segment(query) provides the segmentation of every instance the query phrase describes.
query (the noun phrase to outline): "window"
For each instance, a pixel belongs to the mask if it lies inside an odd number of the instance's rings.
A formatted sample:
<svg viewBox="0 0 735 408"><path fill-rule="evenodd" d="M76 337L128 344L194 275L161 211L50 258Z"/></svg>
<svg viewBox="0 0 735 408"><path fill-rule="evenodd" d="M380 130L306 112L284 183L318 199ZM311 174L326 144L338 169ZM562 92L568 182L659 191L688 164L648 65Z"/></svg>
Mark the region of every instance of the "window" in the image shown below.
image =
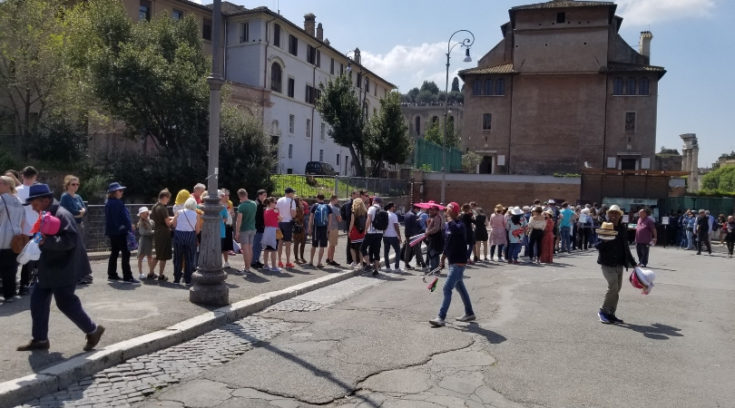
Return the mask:
<svg viewBox="0 0 735 408"><path fill-rule="evenodd" d="M206 40L210 40L211 42L212 34L212 20L208 18L204 18L203 20L202 29L202 38Z"/></svg>
<svg viewBox="0 0 735 408"><path fill-rule="evenodd" d="M321 91L307 84L305 90L305 102L312 104L316 104L316 102L320 97Z"/></svg>
<svg viewBox="0 0 735 408"><path fill-rule="evenodd" d="M319 161L324 161L324 150L322 149L320 149L319 154Z"/></svg>
<svg viewBox="0 0 735 408"><path fill-rule="evenodd" d="M636 118L636 112L626 112L625 115L625 131L628 132L635 132Z"/></svg>
<svg viewBox="0 0 735 408"><path fill-rule="evenodd" d="M340 63L340 76L344 74L344 64Z"/></svg>
<svg viewBox="0 0 735 408"><path fill-rule="evenodd" d="M478 79L477 79L473 81L473 85L472 94L476 96L482 94L482 81Z"/></svg>
<svg viewBox="0 0 735 408"><path fill-rule="evenodd" d="M365 89L366 95L370 90L370 86L369 79L366 75L365 80Z"/></svg>
<svg viewBox="0 0 735 408"><path fill-rule="evenodd" d="M566 21L564 12L558 12L556 15L556 23L563 23Z"/></svg>
<svg viewBox="0 0 735 408"><path fill-rule="evenodd" d="M293 144L289 144L288 147L288 158L291 159L293 158Z"/></svg>
<svg viewBox="0 0 735 408"><path fill-rule="evenodd" d="M307 56L307 62L316 65L316 49L310 45L307 44L307 53L306 58Z"/></svg>
<svg viewBox="0 0 735 408"><path fill-rule="evenodd" d="M643 78L639 80L638 85L638 94L641 95L649 95L649 79L647 78Z"/></svg>
<svg viewBox="0 0 735 408"><path fill-rule="evenodd" d="M288 88L287 90L288 96L293 98L295 94L295 82L294 78L288 78Z"/></svg>
<svg viewBox="0 0 735 408"><path fill-rule="evenodd" d="M178 21L182 20L184 17L184 12L180 10L174 9L172 11L172 15L171 15L173 20Z"/></svg>
<svg viewBox="0 0 735 408"><path fill-rule="evenodd" d="M619 77L618 77L613 80L613 95L622 95L623 93L623 79Z"/></svg>
<svg viewBox="0 0 735 408"><path fill-rule="evenodd" d="M240 28L241 26L240 39L240 43L244 43L249 42L249 24L247 23L241 23Z"/></svg>
<svg viewBox="0 0 735 408"><path fill-rule="evenodd" d="M326 134L326 125L325 123L321 123L320 130L320 136L321 140L325 140Z"/></svg>
<svg viewBox="0 0 735 408"><path fill-rule="evenodd" d="M340 154L336 154L336 165L339 166L340 166Z"/></svg>
<svg viewBox="0 0 735 408"><path fill-rule="evenodd" d="M483 114L483 122L482 129L485 130L490 130L491 128L491 123L492 117L490 113L487 113Z"/></svg>
<svg viewBox="0 0 735 408"><path fill-rule="evenodd" d="M496 80L495 89L495 95L504 95L505 91L504 80L503 78L499 78Z"/></svg>
<svg viewBox="0 0 735 408"><path fill-rule="evenodd" d="M274 62L271 68L271 90L280 93L282 92L282 68L278 63Z"/></svg>
<svg viewBox="0 0 735 408"><path fill-rule="evenodd" d="M295 131L295 115L289 115L289 133L293 134Z"/></svg>
<svg viewBox="0 0 735 408"><path fill-rule="evenodd" d="M493 93L493 84L492 79L487 79L485 80L484 95L492 95Z"/></svg>
<svg viewBox="0 0 735 408"><path fill-rule="evenodd" d="M636 93L636 80L633 78L629 78L626 83L626 87L625 92L626 95L635 95Z"/></svg>
<svg viewBox="0 0 735 408"><path fill-rule="evenodd" d="M280 25L278 24L274 24L274 35L273 42L275 46L280 47L280 36L281 32Z"/></svg>
<svg viewBox="0 0 735 408"><path fill-rule="evenodd" d="M309 138L311 137L311 120L312 119L308 118L306 120L306 137Z"/></svg>
<svg viewBox="0 0 735 408"><path fill-rule="evenodd" d="M139 4L139 21L150 21L151 17L151 2L147 0L141 0Z"/></svg>
<svg viewBox="0 0 735 408"><path fill-rule="evenodd" d="M418 137L421 133L420 132L421 125L420 123L421 121L420 116L416 116L415 121L415 126L416 134Z"/></svg>
<svg viewBox="0 0 735 408"><path fill-rule="evenodd" d="M357 82L357 88L361 88L362 86L362 74L361 72L357 74L357 79L356 84Z"/></svg>
<svg viewBox="0 0 735 408"><path fill-rule="evenodd" d="M330 63L330 74L334 75L335 71L335 63L334 58L331 58Z"/></svg>
<svg viewBox="0 0 735 408"><path fill-rule="evenodd" d="M296 37L292 35L289 35L289 51L292 55L297 56L298 54L298 41Z"/></svg>

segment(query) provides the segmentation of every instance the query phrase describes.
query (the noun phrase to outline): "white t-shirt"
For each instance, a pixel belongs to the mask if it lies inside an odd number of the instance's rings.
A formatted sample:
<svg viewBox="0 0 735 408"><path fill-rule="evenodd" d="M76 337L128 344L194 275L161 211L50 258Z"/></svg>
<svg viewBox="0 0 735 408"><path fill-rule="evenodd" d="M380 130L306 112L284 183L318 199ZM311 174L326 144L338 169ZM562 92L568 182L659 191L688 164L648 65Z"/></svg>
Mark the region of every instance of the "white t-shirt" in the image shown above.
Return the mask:
<svg viewBox="0 0 735 408"><path fill-rule="evenodd" d="M178 212L177 220L175 230L185 232L194 231L197 223L197 214L194 210L184 209Z"/></svg>
<svg viewBox="0 0 735 408"><path fill-rule="evenodd" d="M23 233L30 236L31 235L30 231L38 219L39 215L36 211L33 210L31 205L27 205L29 206L24 206L25 212L25 217L23 225ZM21 203L25 204L30 192L30 186L21 185L16 188L17 192L17 196Z"/></svg>
<svg viewBox="0 0 735 408"><path fill-rule="evenodd" d="M396 213L388 211L388 220L389 220L387 229L385 231L383 236L388 238L393 237L398 237L397 233L395 229L395 224L398 224L398 217Z"/></svg>
<svg viewBox="0 0 735 408"><path fill-rule="evenodd" d="M367 231L367 234L383 234L384 232L383 230L379 230L374 228L373 226L373 222L375 218L375 216L380 206L376 205L372 205L368 210L367 214L370 220L371 220L370 225L370 226Z"/></svg>
<svg viewBox="0 0 735 408"><path fill-rule="evenodd" d="M288 222L292 221L291 209L296 210L295 199L291 198L285 196L278 199L276 203L276 207L278 210L281 217L280 222Z"/></svg>

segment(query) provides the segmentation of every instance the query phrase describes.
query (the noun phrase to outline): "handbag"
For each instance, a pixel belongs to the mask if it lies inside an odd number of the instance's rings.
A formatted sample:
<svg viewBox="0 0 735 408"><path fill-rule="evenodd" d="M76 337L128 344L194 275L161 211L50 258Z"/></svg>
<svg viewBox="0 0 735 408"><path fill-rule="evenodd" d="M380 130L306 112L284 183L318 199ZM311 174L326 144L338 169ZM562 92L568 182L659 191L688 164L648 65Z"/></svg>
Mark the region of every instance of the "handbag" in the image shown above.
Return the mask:
<svg viewBox="0 0 735 408"><path fill-rule="evenodd" d="M133 251L138 249L138 243L136 239L135 235L133 231L128 231L126 239L127 239L127 247L129 251Z"/></svg>
<svg viewBox="0 0 735 408"><path fill-rule="evenodd" d="M14 234L11 240L10 246L14 254L20 254L28 242L29 238L26 234L22 234L22 230L20 234ZM0 196L2 199L8 217L8 221L10 224L12 230L12 221L4 197Z"/></svg>

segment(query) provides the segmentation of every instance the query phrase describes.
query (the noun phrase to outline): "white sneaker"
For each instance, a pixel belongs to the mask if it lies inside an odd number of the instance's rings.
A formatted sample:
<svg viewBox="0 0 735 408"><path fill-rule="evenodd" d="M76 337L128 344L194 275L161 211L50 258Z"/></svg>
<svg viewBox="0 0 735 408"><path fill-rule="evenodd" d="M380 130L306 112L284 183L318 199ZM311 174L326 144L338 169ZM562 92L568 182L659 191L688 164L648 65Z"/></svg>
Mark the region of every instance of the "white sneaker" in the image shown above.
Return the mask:
<svg viewBox="0 0 735 408"><path fill-rule="evenodd" d="M279 272L282 270L278 267L273 267L269 269L273 272Z"/></svg>
<svg viewBox="0 0 735 408"><path fill-rule="evenodd" d="M140 281L141 280L145 280L147 277L147 275L141 273L139 276Z"/></svg>
<svg viewBox="0 0 735 408"><path fill-rule="evenodd" d="M467 322L476 320L476 316L473 314L469 314L471 315L464 315L460 317L457 317L456 320L462 322Z"/></svg>
<svg viewBox="0 0 735 408"><path fill-rule="evenodd" d="M230 268L230 264L227 262L226 261L223 265L223 268Z"/></svg>
<svg viewBox="0 0 735 408"><path fill-rule="evenodd" d="M429 321L430 325L434 327L441 327L445 326L446 323L445 320L438 317L435 318Z"/></svg>

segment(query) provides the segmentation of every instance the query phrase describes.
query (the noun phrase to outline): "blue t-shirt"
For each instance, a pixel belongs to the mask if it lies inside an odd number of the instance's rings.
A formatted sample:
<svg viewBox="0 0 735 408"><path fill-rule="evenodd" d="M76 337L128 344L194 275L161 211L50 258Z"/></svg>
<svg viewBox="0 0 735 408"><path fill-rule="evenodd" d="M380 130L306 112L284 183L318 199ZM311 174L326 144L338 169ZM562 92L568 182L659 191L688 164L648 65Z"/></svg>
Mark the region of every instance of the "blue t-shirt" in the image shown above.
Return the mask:
<svg viewBox="0 0 735 408"><path fill-rule="evenodd" d="M563 209L560 212L560 227L571 227L571 222L572 216L574 213L574 211L568 207Z"/></svg>
<svg viewBox="0 0 735 408"><path fill-rule="evenodd" d="M226 234L225 221L228 217L228 212L226 204L221 211L220 214L220 236L221 238L225 238Z"/></svg>

